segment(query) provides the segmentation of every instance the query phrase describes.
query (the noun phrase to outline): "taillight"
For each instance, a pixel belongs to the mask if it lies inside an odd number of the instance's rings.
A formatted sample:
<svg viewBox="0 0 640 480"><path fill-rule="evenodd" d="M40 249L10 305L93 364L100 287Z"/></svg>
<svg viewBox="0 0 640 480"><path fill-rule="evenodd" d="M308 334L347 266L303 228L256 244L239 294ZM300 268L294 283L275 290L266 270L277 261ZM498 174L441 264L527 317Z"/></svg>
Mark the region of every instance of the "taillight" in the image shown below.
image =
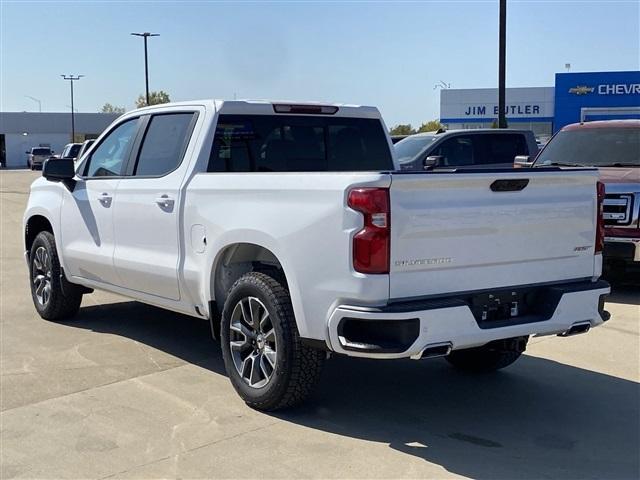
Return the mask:
<svg viewBox="0 0 640 480"><path fill-rule="evenodd" d="M602 253L604 246L604 239L605 233L603 213L603 205L605 197L605 184L599 181L598 181L596 185L597 195L597 217L596 228L595 247L594 249L595 253Z"/></svg>
<svg viewBox="0 0 640 480"><path fill-rule="evenodd" d="M348 206L364 215L364 227L353 236L353 265L355 270L361 273L374 274L389 274L390 252L390 209L389 190L385 188L360 188L349 191Z"/></svg>

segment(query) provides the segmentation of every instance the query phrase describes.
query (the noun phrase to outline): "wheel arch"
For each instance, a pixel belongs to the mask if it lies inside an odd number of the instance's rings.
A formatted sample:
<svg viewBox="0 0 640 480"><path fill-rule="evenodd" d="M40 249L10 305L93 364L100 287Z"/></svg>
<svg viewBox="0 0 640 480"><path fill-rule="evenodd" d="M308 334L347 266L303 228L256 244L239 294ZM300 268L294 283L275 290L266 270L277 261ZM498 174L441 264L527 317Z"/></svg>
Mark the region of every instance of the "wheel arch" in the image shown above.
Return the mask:
<svg viewBox="0 0 640 480"><path fill-rule="evenodd" d="M235 242L227 245L219 252L214 261L210 273L208 294L211 301L209 307L212 332L218 338L221 313L229 291L235 282L243 275L252 271L260 271L266 273L270 273L275 276L287 286L287 275L281 261L271 249L259 244L248 242Z"/></svg>
<svg viewBox="0 0 640 480"><path fill-rule="evenodd" d="M52 222L45 216L41 214L33 214L25 221L24 236L24 240L25 252L28 258L34 241L38 234L43 231L47 231L55 235Z"/></svg>

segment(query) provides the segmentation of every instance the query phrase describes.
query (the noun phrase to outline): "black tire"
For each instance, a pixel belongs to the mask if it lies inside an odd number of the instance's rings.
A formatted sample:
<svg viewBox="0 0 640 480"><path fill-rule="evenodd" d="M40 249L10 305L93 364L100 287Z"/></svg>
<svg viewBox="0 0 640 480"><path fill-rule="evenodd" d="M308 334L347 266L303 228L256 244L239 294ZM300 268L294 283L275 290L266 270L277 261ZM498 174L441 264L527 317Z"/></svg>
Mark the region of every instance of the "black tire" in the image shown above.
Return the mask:
<svg viewBox="0 0 640 480"><path fill-rule="evenodd" d="M481 347L458 350L452 351L446 358L448 362L458 369L463 371L475 373L492 372L506 367L512 364L520 358L526 347L528 341L528 337L521 337L516 339L510 339L502 341L492 342Z"/></svg>
<svg viewBox="0 0 640 480"><path fill-rule="evenodd" d="M309 396L320 377L326 356L325 352L311 348L301 343L288 291L281 281L261 272L250 272L241 277L231 288L223 308L221 328L221 346L226 370L233 386L244 401L251 407L259 410L270 411L291 407L300 403ZM258 322L260 331L253 331L251 326L247 331L257 336L252 341L249 336L239 332L237 325L243 322L242 301L245 306L250 301L256 308L256 317L265 318L269 327L262 328L262 321ZM249 369L251 378L244 378L245 362L250 362ZM258 367L257 381L253 386L253 369L257 361ZM267 348L270 353L270 358L275 358L275 366L267 362ZM261 348L258 342L258 337L264 337ZM241 321L236 316L240 308ZM232 318L236 329L231 330ZM236 345L236 349L231 347L232 340ZM249 316L254 317L252 307ZM243 344L239 349L236 344Z"/></svg>
<svg viewBox="0 0 640 480"><path fill-rule="evenodd" d="M52 321L58 321L70 318L77 314L82 300L83 292L82 287L71 283L61 276L62 270L60 265L53 233L44 230L37 235L30 250L29 265L31 292L34 305L39 315L44 319Z"/></svg>

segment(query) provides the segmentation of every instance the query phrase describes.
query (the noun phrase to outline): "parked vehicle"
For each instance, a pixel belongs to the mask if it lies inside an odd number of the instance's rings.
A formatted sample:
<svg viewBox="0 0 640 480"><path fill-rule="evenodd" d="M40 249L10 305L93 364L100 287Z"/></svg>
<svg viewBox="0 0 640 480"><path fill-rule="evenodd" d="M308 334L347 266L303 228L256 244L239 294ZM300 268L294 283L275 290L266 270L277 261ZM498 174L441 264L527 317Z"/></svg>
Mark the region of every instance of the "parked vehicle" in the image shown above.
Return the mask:
<svg viewBox="0 0 640 480"><path fill-rule="evenodd" d="M223 358L231 382L247 405L269 411L302 402L318 379L328 352L379 359L446 357L456 367L471 371L497 370L514 362L522 354L530 335L571 335L585 332L609 319L603 308L609 285L600 280L602 239L597 209L597 170L530 169L525 174L512 168L469 172L395 172L390 139L377 109L371 107L238 101L200 101L145 107L119 117L102 135L76 168L69 158L46 163L42 178L34 181L24 217L24 238L34 306L42 318L59 321L77 314L83 294L99 288L209 321L213 334L221 340Z"/></svg>
<svg viewBox="0 0 640 480"><path fill-rule="evenodd" d="M52 151L50 147L32 147L31 149L25 152L27 155L27 166L32 170L39 168L41 168L45 160L52 156L54 152Z"/></svg>
<svg viewBox="0 0 640 480"><path fill-rule="evenodd" d="M537 155L538 149L534 134L530 130L500 129L442 130L411 135L394 145L396 157L401 170L422 171L437 168L449 169L458 168L470 168L475 169L509 167L513 166L514 158L518 155Z"/></svg>
<svg viewBox="0 0 640 480"><path fill-rule="evenodd" d="M68 143L64 148L59 158L65 158L76 159L81 149L83 144L79 143Z"/></svg>
<svg viewBox="0 0 640 480"><path fill-rule="evenodd" d="M76 160L80 160L93 144L95 141L95 139L88 139L83 142L77 154L76 159Z"/></svg>
<svg viewBox="0 0 640 480"><path fill-rule="evenodd" d="M604 257L606 269L613 275L640 271L640 120L611 120L568 125L555 135L535 160L535 167L552 165L589 166L598 167L600 171L600 179L605 185L606 194L603 207L605 231L605 242Z"/></svg>

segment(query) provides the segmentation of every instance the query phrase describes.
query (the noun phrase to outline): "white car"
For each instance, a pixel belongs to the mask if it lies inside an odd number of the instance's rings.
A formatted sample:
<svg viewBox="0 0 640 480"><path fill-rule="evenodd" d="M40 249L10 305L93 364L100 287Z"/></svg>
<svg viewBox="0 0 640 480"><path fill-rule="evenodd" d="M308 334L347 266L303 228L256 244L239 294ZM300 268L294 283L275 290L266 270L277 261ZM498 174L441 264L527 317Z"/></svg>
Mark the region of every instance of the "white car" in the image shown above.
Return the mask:
<svg viewBox="0 0 640 480"><path fill-rule="evenodd" d="M27 155L27 167L33 170L38 168L42 168L45 161L53 156L53 150L49 147L34 147L24 153L28 154Z"/></svg>
<svg viewBox="0 0 640 480"><path fill-rule="evenodd" d="M105 131L75 169L71 159L46 163L42 177L33 183L24 219L24 241L35 308L44 319L59 321L77 314L83 295L97 288L210 321L213 334L221 340L224 360L232 384L249 405L266 411L295 405L311 392L329 352L377 359L447 357L454 366L469 370L495 370L511 364L522 354L530 335L581 334L609 318L603 307L609 284L600 280L602 239L595 169L562 170L558 168L461 172L396 172L391 142L377 108L356 106L208 100L141 108L120 117Z"/></svg>

